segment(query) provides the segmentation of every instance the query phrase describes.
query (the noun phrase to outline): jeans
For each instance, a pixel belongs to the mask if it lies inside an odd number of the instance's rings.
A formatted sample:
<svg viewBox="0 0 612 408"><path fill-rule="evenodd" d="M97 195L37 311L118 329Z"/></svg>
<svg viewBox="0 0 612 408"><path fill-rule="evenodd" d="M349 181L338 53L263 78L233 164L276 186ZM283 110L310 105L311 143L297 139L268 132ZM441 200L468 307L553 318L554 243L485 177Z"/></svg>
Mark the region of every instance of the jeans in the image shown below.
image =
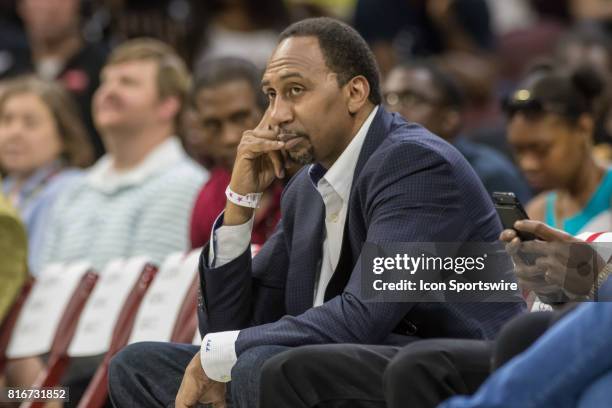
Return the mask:
<svg viewBox="0 0 612 408"><path fill-rule="evenodd" d="M582 304L551 328L526 351L512 359L489 377L476 394L470 397L455 397L439 405L439 408L469 408L476 407L499 408L521 407L526 408L566 408L575 407L584 402L580 407L607 407L610 401L609 393L603 404L595 405L596 401L603 402L602 389L611 385L612 359L612 303L593 303Z"/></svg>
<svg viewBox="0 0 612 408"><path fill-rule="evenodd" d="M153 342L143 342L130 345L123 349L112 359L109 370L109 385L110 399L116 408L133 408L174 407L174 401L183 377L186 366L199 351L199 347L194 345ZM261 346L247 350L241 354L232 370L232 381L229 385L231 406L238 408L256 408L259 397L259 384L262 364L270 357L289 348L281 346Z"/></svg>
<svg viewBox="0 0 612 408"><path fill-rule="evenodd" d="M606 407L610 405L611 398L610 391L612 388L612 370L600 377L584 391L580 398L577 408L583 408Z"/></svg>

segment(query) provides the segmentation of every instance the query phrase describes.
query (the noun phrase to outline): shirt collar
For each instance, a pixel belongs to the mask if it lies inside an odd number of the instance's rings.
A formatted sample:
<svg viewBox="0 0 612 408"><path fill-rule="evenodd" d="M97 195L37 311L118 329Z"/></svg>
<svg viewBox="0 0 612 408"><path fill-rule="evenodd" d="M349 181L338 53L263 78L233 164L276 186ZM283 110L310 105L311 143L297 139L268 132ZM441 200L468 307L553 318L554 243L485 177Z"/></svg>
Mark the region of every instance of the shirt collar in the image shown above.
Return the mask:
<svg viewBox="0 0 612 408"><path fill-rule="evenodd" d="M178 138L173 136L164 141L148 154L146 158L139 164L135 167L125 171L117 171L113 166L113 157L108 154L104 155L89 171L87 178L87 183L94 188L109 193L111 193L123 187L142 184L147 179L155 174L163 172L174 165L187 157Z"/></svg>
<svg viewBox="0 0 612 408"><path fill-rule="evenodd" d="M326 173L327 169L318 163L316 163L311 165L308 171L311 181L316 189L318 183L323 177Z"/></svg>
<svg viewBox="0 0 612 408"><path fill-rule="evenodd" d="M59 159L35 171L25 182L22 186L19 192L19 197L27 196L55 174L60 171L63 166L63 161ZM14 178L10 177L6 177L3 184L3 190L5 194L8 194L13 188L15 184Z"/></svg>
<svg viewBox="0 0 612 408"><path fill-rule="evenodd" d="M365 120L355 136L339 157L327 171L319 164L311 166L310 172L313 183L317 186L321 179L325 179L342 199L344 201L348 200L352 184L355 168L364 142L372 122L378 109L377 105ZM313 177L313 173L319 177L317 178Z"/></svg>

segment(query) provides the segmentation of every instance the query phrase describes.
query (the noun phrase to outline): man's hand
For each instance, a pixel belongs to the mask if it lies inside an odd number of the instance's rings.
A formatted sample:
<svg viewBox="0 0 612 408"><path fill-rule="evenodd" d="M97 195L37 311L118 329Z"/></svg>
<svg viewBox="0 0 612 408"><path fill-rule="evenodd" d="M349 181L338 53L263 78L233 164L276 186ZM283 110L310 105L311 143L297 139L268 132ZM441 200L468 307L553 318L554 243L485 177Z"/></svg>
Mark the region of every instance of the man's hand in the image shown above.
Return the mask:
<svg viewBox="0 0 612 408"><path fill-rule="evenodd" d="M266 111L262 119L255 129L244 131L238 150L232 173L230 184L231 190L241 195L264 192L276 178L283 178L285 174L285 163L282 150L285 146L285 141L279 140L280 129L271 125L269 109ZM239 225L249 220L253 213L253 209L238 206L228 201L224 219L224 225Z"/></svg>
<svg viewBox="0 0 612 408"><path fill-rule="evenodd" d="M185 373L175 400L175 408L182 408L193 407L200 403L209 403L215 408L225 408L225 384L211 380L205 374L200 361L200 353L198 352L194 357L186 368Z"/></svg>
<svg viewBox="0 0 612 408"><path fill-rule="evenodd" d="M515 264L515 272L522 286L545 298L563 293L571 298L575 298L588 295L592 288L598 273L605 264L603 260L591 246L586 243L563 231L550 227L539 221L527 220L517 221L514 226L516 230L535 234L538 240L522 242L518 237L515 230L504 230L499 238L506 243L506 249L513 259ZM530 254L536 257L533 264L525 262L524 254Z"/></svg>

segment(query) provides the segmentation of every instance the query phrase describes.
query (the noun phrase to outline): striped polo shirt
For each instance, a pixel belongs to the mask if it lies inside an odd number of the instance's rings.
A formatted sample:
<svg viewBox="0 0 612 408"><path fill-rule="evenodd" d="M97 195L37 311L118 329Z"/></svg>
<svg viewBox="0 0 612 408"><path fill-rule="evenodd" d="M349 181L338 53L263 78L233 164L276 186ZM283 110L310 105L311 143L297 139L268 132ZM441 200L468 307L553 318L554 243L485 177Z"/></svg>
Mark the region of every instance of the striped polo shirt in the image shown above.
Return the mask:
<svg viewBox="0 0 612 408"><path fill-rule="evenodd" d="M41 265L45 265L54 262L66 262L78 260L89 260L98 271L109 261L121 257L146 255L159 265L169 253L189 249L189 218L197 194L208 177L208 173L187 156L177 138L172 137L155 148L140 165L127 171L119 172L114 169L111 156L105 155L91 168L83 178L60 196L53 207L41 250Z"/></svg>

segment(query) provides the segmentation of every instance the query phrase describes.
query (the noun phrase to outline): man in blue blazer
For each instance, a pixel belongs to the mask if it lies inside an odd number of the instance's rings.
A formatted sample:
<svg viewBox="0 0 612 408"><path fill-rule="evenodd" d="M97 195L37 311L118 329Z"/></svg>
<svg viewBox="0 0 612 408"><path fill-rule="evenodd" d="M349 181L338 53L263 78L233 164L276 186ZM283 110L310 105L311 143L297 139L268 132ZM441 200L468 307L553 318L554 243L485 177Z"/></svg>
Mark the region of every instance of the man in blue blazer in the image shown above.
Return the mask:
<svg viewBox="0 0 612 408"><path fill-rule="evenodd" d="M262 87L269 99L269 107L257 129L243 133L228 190L226 209L216 222L209 245L203 250L200 267L202 301L199 309L200 331L204 337L201 348L148 342L127 347L112 362L109 375L111 396L115 406L167 406L176 394L175 407L193 406L200 402L224 403L225 383L231 380L231 397L235 407L256 406L260 368L269 357L289 348L305 345L330 343L405 344L415 337L449 337L490 338L504 322L522 309L521 303L477 304L365 302L362 297L360 255L364 243L466 241L496 241L502 229L486 191L472 169L456 149L418 125L407 123L400 116L386 112L380 105L379 74L372 52L354 29L329 17L296 22L284 31L263 75ZM284 173L284 165L291 161L307 165L290 181L282 197L282 218L275 233L252 260L249 241L254 209L266 187Z"/></svg>

